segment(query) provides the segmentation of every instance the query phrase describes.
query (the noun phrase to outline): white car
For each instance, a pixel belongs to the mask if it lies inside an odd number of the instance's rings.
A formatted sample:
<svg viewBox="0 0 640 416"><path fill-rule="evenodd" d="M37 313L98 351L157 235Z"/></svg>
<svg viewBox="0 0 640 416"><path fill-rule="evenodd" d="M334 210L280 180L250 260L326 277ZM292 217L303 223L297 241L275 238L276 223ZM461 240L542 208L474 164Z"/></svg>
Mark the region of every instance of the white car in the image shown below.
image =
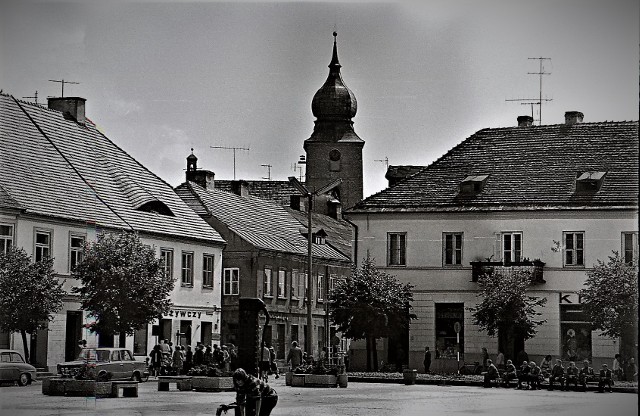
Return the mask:
<svg viewBox="0 0 640 416"><path fill-rule="evenodd" d="M30 364L26 363L22 355L18 351L5 349L0 349L0 382L16 382L21 386L26 386L36 379L36 368Z"/></svg>

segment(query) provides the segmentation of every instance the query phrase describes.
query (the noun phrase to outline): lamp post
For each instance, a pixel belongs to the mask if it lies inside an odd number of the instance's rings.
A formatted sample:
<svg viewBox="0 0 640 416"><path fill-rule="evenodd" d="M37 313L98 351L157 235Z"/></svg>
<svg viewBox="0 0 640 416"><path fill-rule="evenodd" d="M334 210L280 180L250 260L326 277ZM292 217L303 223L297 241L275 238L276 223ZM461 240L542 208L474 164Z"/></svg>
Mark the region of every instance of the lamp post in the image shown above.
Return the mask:
<svg viewBox="0 0 640 416"><path fill-rule="evenodd" d="M312 273L312 247L313 243L312 236L312 204L314 196L326 193L342 183L342 179L338 179L328 184L313 192L311 192L297 179L293 176L287 178L290 184L303 196L307 198L307 274L307 333L305 341L306 345L306 350L308 354L313 354L313 337L312 300L312 288L313 284Z"/></svg>

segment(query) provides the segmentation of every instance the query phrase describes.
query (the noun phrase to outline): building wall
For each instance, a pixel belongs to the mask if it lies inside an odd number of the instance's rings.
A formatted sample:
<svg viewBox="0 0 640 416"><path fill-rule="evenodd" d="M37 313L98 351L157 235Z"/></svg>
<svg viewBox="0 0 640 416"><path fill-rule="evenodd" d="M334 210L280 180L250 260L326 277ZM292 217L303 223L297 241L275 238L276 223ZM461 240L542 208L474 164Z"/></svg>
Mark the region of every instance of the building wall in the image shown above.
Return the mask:
<svg viewBox="0 0 640 416"><path fill-rule="evenodd" d="M533 212L459 213L434 214L426 213L352 214L348 217L359 227L358 252L373 257L380 269L397 277L400 282L414 285L413 311L419 317L411 323L409 338L409 366L421 369L425 346L435 347L435 304L440 303L464 303L464 319L463 323L465 362L479 361L481 349L485 345L493 358L497 354L498 340L489 336L471 323L471 312L466 309L478 303L477 293L478 285L472 279L470 262L491 258L501 261L500 232L509 231L522 232L522 256L533 260L538 258L545 262L544 273L545 284L537 285L531 289L532 295L547 298L547 305L539 311L547 322L540 326L536 336L526 342L526 349L531 359L538 361L548 353L556 357L562 354L562 338L566 335L561 333L560 312L561 294L571 294L577 300L577 293L583 286L587 272L598 259L606 260L613 251L621 251L622 232L637 231L638 214L631 211L537 211ZM557 242L563 242L563 231L584 231L584 267L563 267L563 249L557 250ZM462 264L457 266L443 266L443 232L463 232ZM387 266L387 236L389 232L406 233L406 266ZM602 337L594 330L591 337L594 364L607 361L615 354L618 341Z"/></svg>

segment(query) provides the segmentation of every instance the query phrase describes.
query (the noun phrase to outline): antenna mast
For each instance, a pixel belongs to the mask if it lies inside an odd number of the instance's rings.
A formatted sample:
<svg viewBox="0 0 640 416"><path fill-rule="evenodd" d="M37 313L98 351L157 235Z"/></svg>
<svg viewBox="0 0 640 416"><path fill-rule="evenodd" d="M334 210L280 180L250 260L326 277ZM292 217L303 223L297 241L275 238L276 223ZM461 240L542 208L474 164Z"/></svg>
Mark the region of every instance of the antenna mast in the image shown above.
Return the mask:
<svg viewBox="0 0 640 416"><path fill-rule="evenodd" d="M247 151L251 150L249 148L237 147L216 146L210 146L210 148L217 149L232 150L233 152L233 177L235 181L236 179L236 150L240 150Z"/></svg>
<svg viewBox="0 0 640 416"><path fill-rule="evenodd" d="M34 94L34 96L29 96L21 97L27 99L33 98L35 100L35 104L38 104L38 91L36 90Z"/></svg>
<svg viewBox="0 0 640 416"><path fill-rule="evenodd" d="M65 83L68 84L81 84L78 82L66 81L63 79L61 80L48 80L51 82L56 82L61 83L62 88L61 93L61 97L64 97L64 87Z"/></svg>
<svg viewBox="0 0 640 416"><path fill-rule="evenodd" d="M543 61L547 60L551 61L551 58L540 57L538 58L527 58L530 60L539 60L539 72L528 72L528 74L539 75L539 96L537 99L533 98L515 99L507 99L504 101L510 101L521 102L521 105L531 105L532 117L535 120L533 112L533 106L536 105L539 107L539 120L538 118L539 125L542 125L542 103L552 101L554 99L542 98L542 76L552 74L549 72L545 72L543 66Z"/></svg>
<svg viewBox="0 0 640 416"><path fill-rule="evenodd" d="M388 157L384 156L386 157L383 159L378 159L373 161L380 162L381 162L385 164L385 169L388 170L389 165L389 161Z"/></svg>
<svg viewBox="0 0 640 416"><path fill-rule="evenodd" d="M268 175L267 177L263 177L262 179L266 179L270 181L271 181L271 171L272 165L270 164L261 164L262 167L267 167L268 171Z"/></svg>

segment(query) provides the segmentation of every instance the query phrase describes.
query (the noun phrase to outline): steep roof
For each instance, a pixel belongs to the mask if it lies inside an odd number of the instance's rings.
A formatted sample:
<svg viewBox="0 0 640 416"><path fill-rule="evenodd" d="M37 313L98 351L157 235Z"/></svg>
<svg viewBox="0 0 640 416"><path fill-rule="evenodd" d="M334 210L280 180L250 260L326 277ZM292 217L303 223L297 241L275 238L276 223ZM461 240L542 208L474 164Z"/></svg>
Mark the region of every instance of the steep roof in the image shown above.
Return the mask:
<svg viewBox="0 0 640 416"><path fill-rule="evenodd" d="M232 232L248 243L257 248L304 256L307 256L307 240L300 232L301 227L306 226L306 221L304 224L286 208L273 202L250 196L245 197L215 189L205 189L193 182L186 182L176 188L176 193L199 214L212 216L225 225ZM349 262L349 258L330 244L313 244L313 257ZM314 227L322 228L322 224L317 221L312 221Z"/></svg>
<svg viewBox="0 0 640 416"><path fill-rule="evenodd" d="M638 121L623 121L486 129L479 131L452 149L432 164L397 184L359 202L347 212L427 212L450 211L531 210L584 209L611 209L615 208L638 209ZM601 187L593 192L576 191L576 179L586 172L606 172ZM460 193L460 183L470 176L485 177L481 191L474 193Z"/></svg>
<svg viewBox="0 0 640 416"><path fill-rule="evenodd" d="M270 200L280 205L286 206L290 206L290 199L291 195L299 195L298 191L290 185L289 181L265 180L247 180L246 183L249 194L258 198L266 200ZM233 181L229 180L215 180L214 184L214 188L227 192L232 192L232 187Z"/></svg>
<svg viewBox="0 0 640 416"><path fill-rule="evenodd" d="M98 131L93 123L87 119L85 124L65 119L62 113L38 105L17 100L8 95L0 94L0 186L13 201L27 213L81 222L90 222L106 228L126 229L180 238L204 240L210 243L224 243L222 237L197 215L176 195L171 186L149 171ZM164 215L157 212L167 212L171 215Z"/></svg>

